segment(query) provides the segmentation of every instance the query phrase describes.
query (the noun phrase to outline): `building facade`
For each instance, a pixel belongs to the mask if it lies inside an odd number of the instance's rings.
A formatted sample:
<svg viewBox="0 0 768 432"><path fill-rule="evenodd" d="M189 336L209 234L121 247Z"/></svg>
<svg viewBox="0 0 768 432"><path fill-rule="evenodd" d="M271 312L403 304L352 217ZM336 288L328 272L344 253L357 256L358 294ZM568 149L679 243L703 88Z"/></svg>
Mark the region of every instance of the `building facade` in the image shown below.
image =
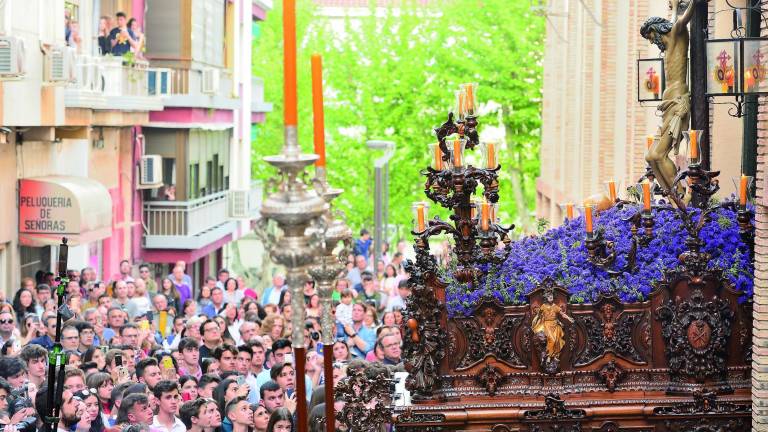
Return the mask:
<svg viewBox="0 0 768 432"><path fill-rule="evenodd" d="M638 59L660 58L659 49L640 36L639 29L649 16L669 17L668 0L614 2L602 0L586 0L582 2L552 0L541 4L540 10L547 15L547 27L544 64L543 115L540 176L537 180L537 217L546 219L556 226L563 222L564 214L561 205L570 202L578 205L590 196L606 193L605 183L612 179L627 187L636 183L646 170L645 154L647 136L656 134L661 120L656 110L659 103L638 103ZM741 145L736 145L712 146L711 165L721 171L721 187L725 193L736 192L730 179L741 174ZM728 115L728 105L710 105L712 141L716 143L742 143L742 125ZM711 13L710 37L726 37L730 32L732 15ZM728 8L724 0L713 0L710 4L710 12ZM745 5L743 1L730 1L734 5Z"/></svg>
<svg viewBox="0 0 768 432"><path fill-rule="evenodd" d="M6 294L16 291L22 278L35 277L38 271L55 271L57 247L63 235L71 241L69 268L93 267L102 281L118 275L120 261L154 263L160 275L175 261L185 260L194 282L217 266L223 245L247 233L258 202L250 177L251 123L262 122L271 105L263 102L262 79L251 76L251 34L272 6L268 0L29 0L21 8L18 2L0 2L0 185L0 217L7 222L0 229L0 281ZM137 46L124 53L112 52L108 38L98 39L106 16L108 29L116 28L118 11L137 22L129 33Z"/></svg>

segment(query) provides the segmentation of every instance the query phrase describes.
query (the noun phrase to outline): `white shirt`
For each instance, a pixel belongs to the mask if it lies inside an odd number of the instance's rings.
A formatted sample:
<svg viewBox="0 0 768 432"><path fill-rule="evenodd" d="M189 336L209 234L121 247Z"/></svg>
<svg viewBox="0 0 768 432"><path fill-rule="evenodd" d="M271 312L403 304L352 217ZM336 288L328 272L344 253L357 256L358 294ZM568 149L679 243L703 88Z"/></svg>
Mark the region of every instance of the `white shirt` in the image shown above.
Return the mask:
<svg viewBox="0 0 768 432"><path fill-rule="evenodd" d="M150 428L150 432L186 432L186 427L182 421L178 417L174 417L174 424L170 429L164 426L159 423L158 417L157 415L153 417L153 422Z"/></svg>

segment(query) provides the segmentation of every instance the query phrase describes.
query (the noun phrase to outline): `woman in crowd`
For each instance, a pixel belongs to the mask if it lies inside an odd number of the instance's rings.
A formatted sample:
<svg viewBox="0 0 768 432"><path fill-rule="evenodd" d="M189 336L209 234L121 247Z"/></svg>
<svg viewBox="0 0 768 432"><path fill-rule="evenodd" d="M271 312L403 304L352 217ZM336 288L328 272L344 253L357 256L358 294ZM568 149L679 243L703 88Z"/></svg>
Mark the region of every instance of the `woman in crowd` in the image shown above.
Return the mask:
<svg viewBox="0 0 768 432"><path fill-rule="evenodd" d="M267 428L267 432L295 432L293 416L289 410L281 407L277 409L271 414Z"/></svg>
<svg viewBox="0 0 768 432"><path fill-rule="evenodd" d="M227 403L239 396L247 396L250 388L245 384L239 385L236 379L228 378L223 380L219 383L214 391L214 399L219 407L221 413L223 413Z"/></svg>
<svg viewBox="0 0 768 432"><path fill-rule="evenodd" d="M33 313L28 313L22 316L24 317L21 323L20 333L21 335L20 343L23 347L26 345L33 339L44 334L45 330L41 325L39 316Z"/></svg>
<svg viewBox="0 0 768 432"><path fill-rule="evenodd" d="M285 305L290 305L292 300L292 295L291 290L287 289L282 291L279 297L278 305L281 310L283 309Z"/></svg>
<svg viewBox="0 0 768 432"><path fill-rule="evenodd" d="M80 428L89 425L88 432L103 432L105 427L104 419L101 412L101 404L96 392L92 391L92 389L87 388L77 392L73 395L85 403L85 412L82 417L77 430L85 430Z"/></svg>
<svg viewBox="0 0 768 432"><path fill-rule="evenodd" d="M198 308L198 304L195 300L190 298L185 301L182 307L182 313L179 315L186 319L189 319L197 315Z"/></svg>
<svg viewBox="0 0 768 432"><path fill-rule="evenodd" d="M263 405L257 404L253 404L252 408L254 415L254 425L253 432L266 432L269 422L270 416L266 409Z"/></svg>
<svg viewBox="0 0 768 432"><path fill-rule="evenodd" d="M309 302L306 308L306 318L312 317L319 318L321 313L320 299L318 294L313 294L310 298Z"/></svg>
<svg viewBox="0 0 768 432"><path fill-rule="evenodd" d="M111 411L111 394L114 387L113 380L110 374L103 372L97 372L87 376L86 381L86 386L87 388L96 390L96 395L101 405L101 413L103 413L104 417L108 418Z"/></svg>
<svg viewBox="0 0 768 432"><path fill-rule="evenodd" d="M32 293L29 289L21 288L15 295L12 304L16 317L23 317L27 314L36 314L36 303ZM19 323L21 326L23 323Z"/></svg>
<svg viewBox="0 0 768 432"><path fill-rule="evenodd" d="M206 284L201 286L197 300L198 306L198 310L204 310L202 309L211 303L211 288Z"/></svg>
<svg viewBox="0 0 768 432"><path fill-rule="evenodd" d="M375 330L378 326L378 322L376 309L373 305L367 304L365 306L365 310L364 325L370 329Z"/></svg>
<svg viewBox="0 0 768 432"><path fill-rule="evenodd" d="M382 325L385 326L389 327L396 326L396 322L395 313L393 312L387 312L383 315L382 320Z"/></svg>
<svg viewBox="0 0 768 432"><path fill-rule="evenodd" d="M181 310L180 307L180 294L172 280L168 278L164 278L161 283L160 293L165 295L168 300L168 308L177 311Z"/></svg>
<svg viewBox="0 0 768 432"><path fill-rule="evenodd" d="M104 352L100 348L96 347L90 347L83 353L83 357L82 359L84 363L92 362L96 364L98 371L106 371L106 358Z"/></svg>
<svg viewBox="0 0 768 432"><path fill-rule="evenodd" d="M261 335L266 335L270 337L273 342L281 338L284 330L284 322L282 316L274 314L270 314L263 320L261 330Z"/></svg>
<svg viewBox="0 0 768 432"><path fill-rule="evenodd" d="M198 390L198 380L194 376L188 375L184 375L179 379L180 389L183 402L184 401L194 400L198 398L199 395Z"/></svg>
<svg viewBox="0 0 768 432"><path fill-rule="evenodd" d="M220 372L220 365L218 361L214 358L210 357L211 358L204 358L201 362L201 370L202 374L212 374L218 376Z"/></svg>
<svg viewBox="0 0 768 432"><path fill-rule="evenodd" d="M144 59L144 50L145 36L139 27L139 23L135 18L131 18L127 23L127 27L131 33L136 44L131 47L131 51L135 54L136 58L140 59Z"/></svg>
<svg viewBox="0 0 768 432"><path fill-rule="evenodd" d="M334 362L345 362L351 360L351 354L349 348L347 344L344 340L336 340L333 345L333 358Z"/></svg>
<svg viewBox="0 0 768 432"><path fill-rule="evenodd" d="M225 281L224 288L224 302L232 304L236 307L241 303L244 297L244 293L242 289L240 289L240 285L236 278L230 278Z"/></svg>
<svg viewBox="0 0 768 432"><path fill-rule="evenodd" d="M107 16L102 16L99 21L98 28L98 43L99 51L100 55L106 55L111 53L111 45L109 39L109 34L112 27L111 24L111 18Z"/></svg>

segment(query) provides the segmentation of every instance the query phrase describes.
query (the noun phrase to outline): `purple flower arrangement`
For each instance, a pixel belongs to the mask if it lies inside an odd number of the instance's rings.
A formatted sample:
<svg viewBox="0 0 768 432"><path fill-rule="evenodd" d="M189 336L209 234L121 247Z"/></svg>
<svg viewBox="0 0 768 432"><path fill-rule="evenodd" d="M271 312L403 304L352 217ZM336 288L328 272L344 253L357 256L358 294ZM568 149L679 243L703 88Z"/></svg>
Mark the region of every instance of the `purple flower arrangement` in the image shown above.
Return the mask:
<svg viewBox="0 0 768 432"><path fill-rule="evenodd" d="M527 237L512 243L510 255L498 270L483 268L485 276L472 285L462 284L447 277L448 285L446 295L449 316L467 316L472 314L475 307L483 296L493 296L505 304L521 304L527 302L527 296L544 278L551 278L570 292L570 303L594 302L602 293L615 294L625 303L645 301L653 288L653 284L661 279L664 271L677 267L679 255L686 250L684 242L688 234L675 211L654 211L654 236L648 245L638 247L636 271L612 277L605 271L591 264L586 250L584 222L582 218L575 218L539 236ZM702 229L700 236L705 242L703 250L711 255L710 267L722 269L737 290L743 292L742 301L752 297L754 268L747 246L741 239L735 210L721 207L710 215L711 219ZM622 207L614 207L598 214L595 220L595 228L603 231L606 241L614 241L617 257L614 268L625 268L627 256L631 246L630 222L624 221L639 209L631 203ZM700 210L692 210L695 219L699 218Z"/></svg>

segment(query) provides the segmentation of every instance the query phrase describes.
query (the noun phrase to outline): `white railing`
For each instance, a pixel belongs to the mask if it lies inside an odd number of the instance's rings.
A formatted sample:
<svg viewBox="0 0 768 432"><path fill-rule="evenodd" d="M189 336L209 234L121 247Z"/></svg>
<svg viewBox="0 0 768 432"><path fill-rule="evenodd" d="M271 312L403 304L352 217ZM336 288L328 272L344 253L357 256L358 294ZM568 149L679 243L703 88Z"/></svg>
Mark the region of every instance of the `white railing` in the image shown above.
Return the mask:
<svg viewBox="0 0 768 432"><path fill-rule="evenodd" d="M98 93L103 92L104 86L104 82L103 69L99 57L84 55L75 56L74 79L70 82L69 87L84 91Z"/></svg>
<svg viewBox="0 0 768 432"><path fill-rule="evenodd" d="M228 205L228 190L189 201L149 201L144 203L144 212L145 234L149 236L175 236L188 237L197 235L228 221L227 215Z"/></svg>
<svg viewBox="0 0 768 432"><path fill-rule="evenodd" d="M104 80L104 92L105 96L149 96L148 91L148 62L141 60L135 60L129 63L125 61L123 57L118 57L106 56L99 59L103 66Z"/></svg>

